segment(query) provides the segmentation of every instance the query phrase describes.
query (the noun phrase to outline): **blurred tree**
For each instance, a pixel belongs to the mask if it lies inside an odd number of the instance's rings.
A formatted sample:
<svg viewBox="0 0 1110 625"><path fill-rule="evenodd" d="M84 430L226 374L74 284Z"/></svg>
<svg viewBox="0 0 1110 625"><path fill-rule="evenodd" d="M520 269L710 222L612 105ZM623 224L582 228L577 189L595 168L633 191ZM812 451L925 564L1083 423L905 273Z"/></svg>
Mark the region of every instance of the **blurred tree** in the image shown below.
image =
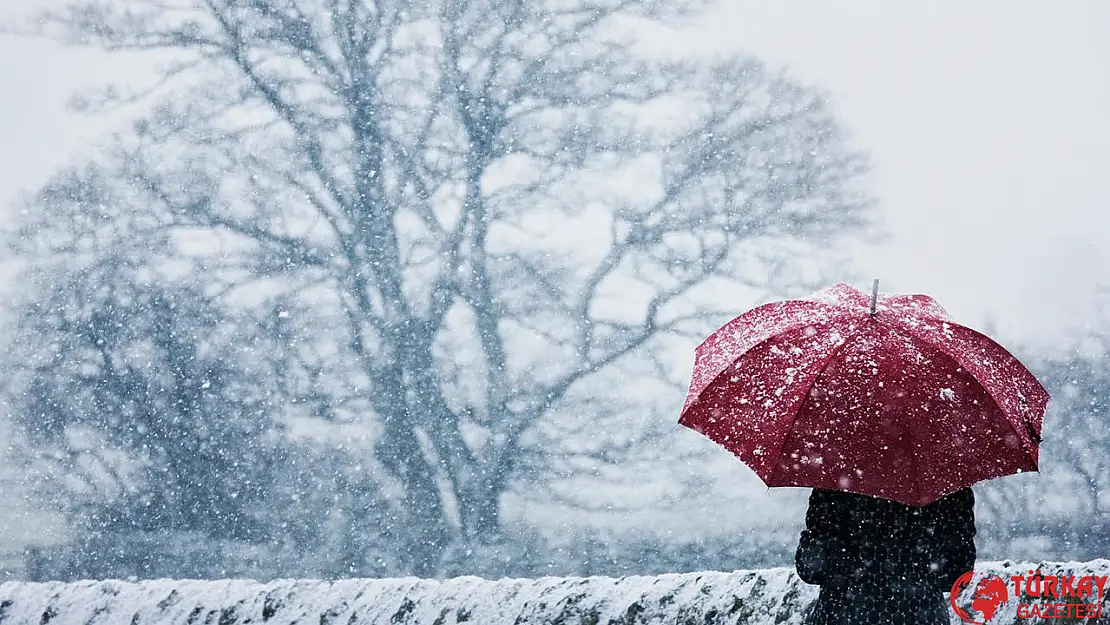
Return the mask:
<svg viewBox="0 0 1110 625"><path fill-rule="evenodd" d="M49 498L84 537L155 532L193 532L213 540L258 542L270 538L266 518L261 514L272 495L275 464L282 462L283 450L274 430L276 410L266 363L252 353L259 343L243 342L242 326L233 333L228 313L211 304L204 295L186 287L161 283L119 256L109 255L92 264L67 271L32 270L44 279L22 293L23 303L17 310L20 336L9 347L5 376L6 400L34 467L51 488ZM91 563L90 572L104 572ZM150 554L127 554L140 559Z"/></svg>
<svg viewBox="0 0 1110 625"><path fill-rule="evenodd" d="M105 179L125 186L96 228L112 228L118 219L145 223L128 241L160 240L136 266L150 270L186 261L199 268L201 281L243 305L279 344L281 392L319 421L369 423L376 442L362 469L389 506L389 530L404 571L432 575L473 545L499 540L502 496L527 469L543 470L543 459L575 454L552 415L557 408L592 396L596 419L622 407L610 374L633 354L649 355L669 337L694 332L736 311L719 289L777 290L797 283L800 259L869 224L869 203L856 184L864 168L819 94L744 56L702 63L652 60L635 53L631 33L674 16L673 3L639 0L368 2L308 0L134 0L120 3L80 1L36 20L42 32L61 41L123 52L161 52L168 60L157 83L134 93L117 86L79 100L90 111L139 102L146 108L130 132L82 178L92 194ZM48 238L57 218L44 205L26 236ZM90 242L90 254L111 251Z"/></svg>
<svg viewBox="0 0 1110 625"><path fill-rule="evenodd" d="M1061 474L1069 474L1067 490L1077 496L1076 511L1090 519L1099 518L1104 527L1110 525L1110 371L1107 367L1109 336L1093 337L1095 352L1076 353L1050 361L1044 369L1055 401L1053 408L1046 417L1045 432L1051 442L1045 447L1048 452L1045 463L1062 469Z"/></svg>
<svg viewBox="0 0 1110 625"><path fill-rule="evenodd" d="M1104 331L1094 330L1073 341L1028 357L1031 366L1052 396L1044 422L1038 473L992 481L978 488L980 505L984 513L982 532L989 543L987 557L1081 559L1099 558L1110 546L1110 429L1110 373L1107 368L1107 359L1110 355L1110 337Z"/></svg>

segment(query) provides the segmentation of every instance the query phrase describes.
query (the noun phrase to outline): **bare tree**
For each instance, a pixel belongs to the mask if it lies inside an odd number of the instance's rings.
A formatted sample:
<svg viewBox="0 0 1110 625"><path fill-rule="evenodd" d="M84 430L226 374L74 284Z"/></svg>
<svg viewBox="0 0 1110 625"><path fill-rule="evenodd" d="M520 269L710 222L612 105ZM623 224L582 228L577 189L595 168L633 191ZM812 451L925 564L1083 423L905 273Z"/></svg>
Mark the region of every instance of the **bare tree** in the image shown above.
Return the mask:
<svg viewBox="0 0 1110 625"><path fill-rule="evenodd" d="M1054 384L1054 406L1047 416L1046 428L1050 430L1051 441L1046 460L1059 475L1070 474L1070 491L1082 497L1079 507L1084 515L1094 517L1110 515L1110 503L1106 498L1110 488L1110 430L1106 426L1107 416L1110 411L1110 396L1106 393L1110 380L1106 368L1106 345L1102 344L1100 356L1075 356L1051 362L1049 370ZM1099 337L1099 343L1105 343L1107 337Z"/></svg>
<svg viewBox="0 0 1110 625"><path fill-rule="evenodd" d="M273 391L268 363L253 353L262 344L243 341L249 326L235 323L222 308L189 286L162 282L143 267L134 267L118 249L79 267L36 267L23 277L40 277L41 288L26 287L15 310L21 335L10 341L3 366L5 402L21 435L28 468L46 494L54 512L61 512L83 535L194 532L213 540L257 542L268 538L274 526L262 512L275 496L275 465L281 463L287 449L279 433L280 400Z"/></svg>
<svg viewBox="0 0 1110 625"><path fill-rule="evenodd" d="M1045 418L1038 473L995 480L981 487L981 507L985 515L984 534L997 544L996 557L1025 557L1018 552L1032 541L1049 541L1042 550L1048 550L1052 557L1069 559L1098 557L1107 547L1106 528L1110 527L1110 505L1107 498L1110 487L1110 431L1106 426L1110 403L1106 363L1110 346L1105 331L1088 332L1077 341L1029 355L1034 370L1052 395Z"/></svg>
<svg viewBox="0 0 1110 625"><path fill-rule="evenodd" d="M428 2L329 0L83 0L38 20L43 32L62 41L122 52L167 53L170 60L159 83L133 93L114 88L84 100L92 111L135 102L148 107L116 152L101 159L101 174L128 184L127 209L152 221L151 236L174 240L173 250L148 254L152 266L187 257L228 298L245 302L286 341L293 390L324 420L361 419L373 426L376 442L368 469L380 479L410 537L400 548L412 573L431 574L450 546L490 541L499 533L501 497L520 474L520 458L550 441L538 431L580 387L635 354L648 354L663 340L725 314L702 304L715 288L781 287L792 254L816 250L869 224L869 203L855 186L864 168L819 94L746 57L709 62L659 62L637 57L615 33L668 15L661 1L623 0Z"/></svg>

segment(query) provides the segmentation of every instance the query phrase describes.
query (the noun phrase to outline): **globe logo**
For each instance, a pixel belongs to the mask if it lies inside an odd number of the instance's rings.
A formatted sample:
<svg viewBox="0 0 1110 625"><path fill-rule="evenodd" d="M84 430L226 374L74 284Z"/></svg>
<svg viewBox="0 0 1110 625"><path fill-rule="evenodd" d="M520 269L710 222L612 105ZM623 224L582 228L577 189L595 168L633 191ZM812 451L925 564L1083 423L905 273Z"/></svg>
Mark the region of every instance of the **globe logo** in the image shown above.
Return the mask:
<svg viewBox="0 0 1110 625"><path fill-rule="evenodd" d="M954 611L963 621L976 625L986 625L996 614L1001 606L1009 600L1007 587L1002 578L995 576L988 576L983 578L975 585L971 599L971 611L978 614L982 620L975 620L968 611L957 605L956 598L973 582L973 571L969 571L961 576L953 585L950 596L950 602Z"/></svg>

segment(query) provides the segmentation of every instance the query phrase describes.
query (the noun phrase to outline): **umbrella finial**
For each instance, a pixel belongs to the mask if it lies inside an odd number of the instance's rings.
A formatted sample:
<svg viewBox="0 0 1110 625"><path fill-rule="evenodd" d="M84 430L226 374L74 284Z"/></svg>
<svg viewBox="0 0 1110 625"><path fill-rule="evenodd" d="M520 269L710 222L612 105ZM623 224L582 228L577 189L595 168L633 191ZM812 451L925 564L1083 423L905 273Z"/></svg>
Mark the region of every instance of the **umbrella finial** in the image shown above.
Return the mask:
<svg viewBox="0 0 1110 625"><path fill-rule="evenodd" d="M870 310L870 314L873 316L877 313L877 300L879 279L876 277L873 281L872 294Z"/></svg>

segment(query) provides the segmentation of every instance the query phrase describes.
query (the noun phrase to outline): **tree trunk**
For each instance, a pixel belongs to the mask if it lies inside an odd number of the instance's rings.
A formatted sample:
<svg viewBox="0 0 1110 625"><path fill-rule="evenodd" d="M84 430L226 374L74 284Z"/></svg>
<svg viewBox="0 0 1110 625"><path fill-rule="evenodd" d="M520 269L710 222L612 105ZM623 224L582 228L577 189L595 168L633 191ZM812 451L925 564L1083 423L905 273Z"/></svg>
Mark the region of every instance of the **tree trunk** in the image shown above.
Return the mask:
<svg viewBox="0 0 1110 625"><path fill-rule="evenodd" d="M433 471L426 461L412 422L413 417L406 402L401 364L397 363L377 373L374 388L375 405L383 426L381 438L375 449L376 456L400 484L404 492L399 502L404 516L394 521L398 527L391 528L399 535L406 538L404 548L398 552L413 575L428 576L433 573L443 550L449 542L450 533L445 520L443 502Z"/></svg>
<svg viewBox="0 0 1110 625"><path fill-rule="evenodd" d="M500 495L503 490L484 480L476 484L464 497L460 497L460 516L462 520L464 537L479 544L489 544L499 539L501 534L500 511Z"/></svg>

